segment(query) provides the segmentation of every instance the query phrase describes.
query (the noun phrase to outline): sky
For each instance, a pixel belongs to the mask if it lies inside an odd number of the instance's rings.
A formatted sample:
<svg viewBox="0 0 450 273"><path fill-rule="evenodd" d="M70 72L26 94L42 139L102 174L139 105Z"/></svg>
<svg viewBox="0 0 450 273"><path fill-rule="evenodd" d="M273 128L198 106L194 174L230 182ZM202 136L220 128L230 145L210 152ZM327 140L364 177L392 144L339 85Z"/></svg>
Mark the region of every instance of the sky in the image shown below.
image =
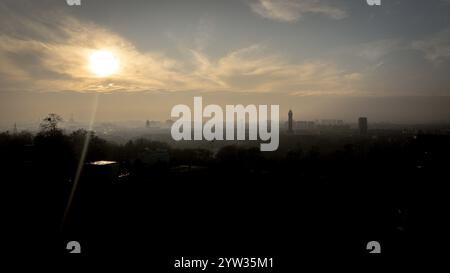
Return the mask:
<svg viewBox="0 0 450 273"><path fill-rule="evenodd" d="M295 119L302 120L333 118L355 121L359 116L368 116L370 121L403 122L425 122L448 121L450 114L450 0L382 0L382 6L368 6L365 0L198 0L160 1L138 0L81 0L81 6L68 6L65 0L1 0L0 6L0 125L8 126L14 122L27 122L39 120L48 112L56 112L67 118L72 115L79 120L87 120L91 116L93 96L98 96L97 121L130 120L165 120L169 118L171 108L178 103L192 105L193 96L203 96L208 104L279 104L282 114L293 108ZM117 72L106 77L98 77L89 66L90 55L103 49L113 54L119 63Z"/></svg>

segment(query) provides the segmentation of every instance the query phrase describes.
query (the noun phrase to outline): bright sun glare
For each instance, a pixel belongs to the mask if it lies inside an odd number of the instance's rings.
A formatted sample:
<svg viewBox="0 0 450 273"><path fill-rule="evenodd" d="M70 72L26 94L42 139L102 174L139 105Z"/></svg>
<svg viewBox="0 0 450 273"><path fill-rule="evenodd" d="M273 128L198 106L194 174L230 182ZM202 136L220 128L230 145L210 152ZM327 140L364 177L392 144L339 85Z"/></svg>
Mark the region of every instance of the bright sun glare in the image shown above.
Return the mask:
<svg viewBox="0 0 450 273"><path fill-rule="evenodd" d="M110 51L104 50L100 50L93 52L89 57L90 69L93 73L100 77L106 77L116 73L118 71L119 67L119 61Z"/></svg>

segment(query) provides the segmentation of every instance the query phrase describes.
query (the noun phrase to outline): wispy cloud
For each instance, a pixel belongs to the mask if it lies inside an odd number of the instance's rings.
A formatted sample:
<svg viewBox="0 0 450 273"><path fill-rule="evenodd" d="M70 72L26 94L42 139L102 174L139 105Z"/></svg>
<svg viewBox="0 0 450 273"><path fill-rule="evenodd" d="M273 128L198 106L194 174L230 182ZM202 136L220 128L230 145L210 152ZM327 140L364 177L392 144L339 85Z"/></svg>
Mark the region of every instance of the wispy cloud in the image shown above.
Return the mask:
<svg viewBox="0 0 450 273"><path fill-rule="evenodd" d="M2 82L1 90L59 91L63 90L107 92L122 91L145 91L149 90L168 91L188 91L273 92L301 94L305 92L328 93L349 92L352 83L360 79L354 72L341 70L334 63L315 60L299 63L292 63L282 55L274 53L260 44L233 50L221 57L212 58L205 54L201 46L195 49L187 48L180 49L191 57L183 60L170 57L162 53L140 51L128 40L109 30L89 22L84 22L60 13L45 13L45 23L38 17L5 16L0 19L2 26L0 38L0 78ZM96 78L89 70L87 62L89 54L98 49L109 49L119 58L121 63L120 70L116 75L108 78Z"/></svg>
<svg viewBox="0 0 450 273"><path fill-rule="evenodd" d="M378 40L362 44L355 46L358 48L356 51L357 56L361 57L369 61L373 61L378 62L384 57L392 52L401 48L401 41L398 39L381 39L383 40Z"/></svg>
<svg viewBox="0 0 450 273"><path fill-rule="evenodd" d="M353 77L349 77L352 73L340 70L333 62L314 61L310 61L297 64L290 63L281 56L268 53L264 46L260 45L254 45L249 47L234 51L221 58L217 62L212 62L203 54L199 52L193 52L196 61L198 65L196 72L198 76L208 82L213 82L217 84L217 88L224 90L235 90L265 92L296 93L309 92L313 91L317 94L328 93L343 93L351 90L350 83L359 80L359 78Z"/></svg>
<svg viewBox="0 0 450 273"><path fill-rule="evenodd" d="M412 48L422 51L425 55L426 59L434 63L439 63L444 61L450 59L450 28L433 35L427 39L414 41L412 44Z"/></svg>
<svg viewBox="0 0 450 273"><path fill-rule="evenodd" d="M89 22L83 22L59 12L50 12L32 17L14 15L2 11L0 45L0 58L2 65L0 69L0 77L4 80L3 89L12 89L40 91L56 91L63 90L86 91L101 91L106 92L119 90L128 91L167 89L175 89L189 82L186 75L179 72L180 64L175 60L158 53L148 52L141 52L135 48L131 42L109 30ZM112 51L121 61L120 70L118 74L107 79L95 77L89 70L87 59L91 53L99 49L106 49Z"/></svg>
<svg viewBox="0 0 450 273"><path fill-rule="evenodd" d="M304 14L311 13L320 14L335 19L341 19L347 17L347 14L345 10L329 4L322 0L258 0L250 3L251 10L262 17L282 22L294 22L299 20Z"/></svg>

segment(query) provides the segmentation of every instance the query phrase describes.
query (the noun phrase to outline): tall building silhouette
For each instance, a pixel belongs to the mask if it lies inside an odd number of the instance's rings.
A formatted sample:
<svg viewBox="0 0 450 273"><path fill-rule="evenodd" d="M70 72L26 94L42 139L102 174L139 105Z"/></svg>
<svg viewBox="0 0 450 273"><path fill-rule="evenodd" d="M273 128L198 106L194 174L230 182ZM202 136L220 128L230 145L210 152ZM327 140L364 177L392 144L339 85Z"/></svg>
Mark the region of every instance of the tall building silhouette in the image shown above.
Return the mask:
<svg viewBox="0 0 450 273"><path fill-rule="evenodd" d="M358 121L358 124L360 135L367 135L368 127L368 122L367 117L360 117Z"/></svg>
<svg viewBox="0 0 450 273"><path fill-rule="evenodd" d="M293 114L292 110L289 110L288 115L288 131L289 133L293 133Z"/></svg>

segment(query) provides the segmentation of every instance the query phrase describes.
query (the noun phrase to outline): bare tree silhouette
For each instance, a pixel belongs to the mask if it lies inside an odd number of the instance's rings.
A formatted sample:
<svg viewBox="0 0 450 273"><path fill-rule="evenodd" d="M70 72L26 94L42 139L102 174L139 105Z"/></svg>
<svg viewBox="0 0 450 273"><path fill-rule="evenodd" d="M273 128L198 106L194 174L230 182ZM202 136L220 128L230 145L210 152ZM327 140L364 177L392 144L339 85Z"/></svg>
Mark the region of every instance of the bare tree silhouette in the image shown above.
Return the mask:
<svg viewBox="0 0 450 273"><path fill-rule="evenodd" d="M40 124L41 132L47 134L54 135L59 133L62 131L58 128L58 124L63 121L62 117L57 114L53 113L50 113L44 118Z"/></svg>

